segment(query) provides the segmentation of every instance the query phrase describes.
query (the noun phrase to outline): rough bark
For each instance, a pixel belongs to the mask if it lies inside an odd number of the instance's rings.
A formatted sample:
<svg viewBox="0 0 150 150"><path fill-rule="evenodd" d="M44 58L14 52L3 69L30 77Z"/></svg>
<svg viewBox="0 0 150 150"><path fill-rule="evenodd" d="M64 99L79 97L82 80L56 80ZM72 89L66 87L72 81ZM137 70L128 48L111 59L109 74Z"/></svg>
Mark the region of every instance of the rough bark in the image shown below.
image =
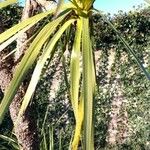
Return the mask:
<svg viewBox="0 0 150 150"><path fill-rule="evenodd" d="M49 68L53 68L52 67L53 64L55 67L56 65L55 70L54 68L52 72L48 72L52 75L51 82L49 97L49 102L51 103L56 97L56 95L59 89L61 82L62 82L63 68L62 57L60 60L60 53L56 52L55 57L54 55L53 61L51 66L50 64ZM67 50L64 54L64 57L67 58L66 63L70 64L69 63L68 59L69 57L69 53ZM48 70L49 71L51 69L48 69Z"/></svg>
<svg viewBox="0 0 150 150"><path fill-rule="evenodd" d="M39 148L39 141L37 128L36 124L35 115L31 115L31 114L35 114L32 107L34 106L32 105L30 105L23 116L22 116L14 127L14 130L21 150L38 150ZM27 78L20 87L13 101L10 106L10 113L12 121L15 123L17 117L22 101L22 99L25 93L28 84L28 80ZM30 35L31 29L30 31L22 33L22 35L18 38L17 43L17 50L14 56L14 61L17 62L24 53L28 47L27 43L23 45L29 37ZM30 17L34 14L34 11L37 7L37 3L33 0L26 0L26 4L24 8L21 21L22 21Z"/></svg>

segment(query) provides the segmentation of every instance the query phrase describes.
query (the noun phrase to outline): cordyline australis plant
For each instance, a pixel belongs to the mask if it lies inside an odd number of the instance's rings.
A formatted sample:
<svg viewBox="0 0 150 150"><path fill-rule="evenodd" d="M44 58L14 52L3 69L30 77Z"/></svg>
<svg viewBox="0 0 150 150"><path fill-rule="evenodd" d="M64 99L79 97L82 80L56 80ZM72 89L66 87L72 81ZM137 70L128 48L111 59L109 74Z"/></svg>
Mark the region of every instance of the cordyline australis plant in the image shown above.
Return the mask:
<svg viewBox="0 0 150 150"><path fill-rule="evenodd" d="M23 81L29 70L36 62L33 73L21 106L18 116L18 118L23 115L34 93L36 87L41 75L44 65L48 58L52 59L53 55L55 54L57 42L59 41L65 31L69 28L75 28L75 34L74 41L72 45L71 57L70 66L70 92L71 102L76 122L74 137L72 143L72 149L75 150L77 149L80 140L82 127L83 131L84 149L89 150L94 149L94 122L93 118L94 114L93 107L94 101L94 97L96 90L95 69L94 65L92 41L91 42L89 19L93 12L101 13L93 8L94 0L73 0L66 3L62 0L58 2L57 7L49 11L44 12L25 20L4 32L5 33L0 34L0 47L8 45L16 39L17 35L22 31L24 32L41 20L49 15L54 15L53 19L44 26L41 30L36 36L24 55L20 63L17 67L14 74L11 82L5 93L4 97L0 105L0 122L2 122L3 118L21 83ZM116 33L118 37L129 51L134 57L140 67L146 75L149 80L150 76L140 61L137 57L135 53L130 47L126 41L121 37L119 33L114 27L107 19L104 15L102 18L113 28ZM0 8L12 3L12 1L8 2L1 3ZM80 58L82 61L82 71L81 73L80 66Z"/></svg>

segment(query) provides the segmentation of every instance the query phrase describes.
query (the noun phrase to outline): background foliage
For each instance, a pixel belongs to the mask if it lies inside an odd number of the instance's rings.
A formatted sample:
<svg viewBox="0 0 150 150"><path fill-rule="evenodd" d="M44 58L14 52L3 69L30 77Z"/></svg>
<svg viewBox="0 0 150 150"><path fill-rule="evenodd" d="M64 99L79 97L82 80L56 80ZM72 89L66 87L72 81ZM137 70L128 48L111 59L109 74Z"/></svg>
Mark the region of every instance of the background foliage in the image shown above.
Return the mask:
<svg viewBox="0 0 150 150"><path fill-rule="evenodd" d="M128 135L127 140L123 143L119 143L113 148L122 149L126 149L133 150L137 149L142 150L150 149L150 122L149 124L150 117L149 110L150 84L141 71L132 57L127 52L122 44L121 44L113 30L109 27L107 23L102 20L100 15L94 14L92 19L94 20L92 34L93 35L94 47L99 61L97 63L97 78L99 89L99 93L96 98L96 106L95 111L96 115L95 136L95 144L97 149L104 148L110 145L107 144L108 128L110 119L111 105L117 89L114 85L115 85L116 76L119 75L124 98L123 104L120 113L120 117L124 111L128 113L128 126L123 128L128 128ZM44 140L47 139L47 144L50 135L48 131L53 127L54 139L54 148L57 149L61 144L62 149L66 149L70 143L70 140L72 136L74 123L73 114L72 110L69 104L69 97L66 84L64 81L65 75L63 72L63 65L60 66L60 83L54 99L51 99L49 94L52 84L51 80L53 77L57 69L55 67L59 60L55 60L55 57L53 61L50 65L45 65L49 68L42 76L35 94L33 103L38 104L37 111L36 109L39 129L39 134L41 138L41 147L44 147ZM143 63L150 71L150 52L149 48L150 28L150 10L149 9L142 9L138 11L126 13L120 12L112 18L108 15L107 17L110 19L121 34L129 43ZM17 23L20 19L22 8L15 5L14 6L10 6L0 11L0 18L2 18L3 26L4 30ZM0 130L1 134L11 137L11 132L12 128L10 119L6 118ZM108 73L108 57L110 56L112 48L115 52L115 61L111 70L111 76L109 82L107 77ZM14 149L14 147L11 143L1 140L0 142L1 146ZM66 67L68 74L69 72L68 67L70 62L68 62ZM67 56L70 57L70 52ZM119 126L122 126L121 122Z"/></svg>

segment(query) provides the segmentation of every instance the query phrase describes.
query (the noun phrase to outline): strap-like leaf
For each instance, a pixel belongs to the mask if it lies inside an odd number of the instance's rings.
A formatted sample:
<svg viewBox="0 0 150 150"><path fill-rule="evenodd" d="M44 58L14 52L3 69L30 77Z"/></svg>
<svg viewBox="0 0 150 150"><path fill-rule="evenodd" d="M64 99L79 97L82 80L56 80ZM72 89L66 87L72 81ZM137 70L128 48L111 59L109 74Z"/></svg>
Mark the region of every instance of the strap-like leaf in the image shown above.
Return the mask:
<svg viewBox="0 0 150 150"><path fill-rule="evenodd" d="M83 97L83 93L81 93L80 100L78 106L78 117L76 121L75 131L73 140L71 149L73 150L77 150L78 148L78 146L80 139L82 127L84 115L84 104Z"/></svg>
<svg viewBox="0 0 150 150"><path fill-rule="evenodd" d="M7 1L0 2L0 9L1 9L7 6L12 4L17 3L17 0L5 0Z"/></svg>
<svg viewBox="0 0 150 150"><path fill-rule="evenodd" d="M1 123L5 113L7 111L8 107L10 104L15 95L16 92L22 81L27 73L28 69L32 66L36 59L43 45L56 28L59 24L65 17L68 14L66 14L53 21L45 26L40 32L34 40L25 54L19 66L17 67L12 80L10 84L7 89L3 99L0 105L0 123Z"/></svg>
<svg viewBox="0 0 150 150"><path fill-rule="evenodd" d="M35 90L37 84L40 78L41 73L45 63L48 57L49 58L53 52L54 49L55 51L54 47L56 43L59 39L63 33L68 27L68 26L76 20L72 19L68 21L58 30L58 31L53 37L50 41L43 53L40 57L39 61L38 61L33 73L31 80L26 93L24 98L22 104L21 108L19 112L19 116L20 114L21 116L26 109Z"/></svg>
<svg viewBox="0 0 150 150"><path fill-rule="evenodd" d="M87 18L82 18L83 23L82 36L82 48L83 66L83 89L84 107L84 149L88 150L92 150L94 149L94 145L93 128L93 99L94 93L95 87L94 89L95 83L94 84L95 78L95 76L93 62L92 49L90 37L89 23L89 19ZM94 77L94 81L93 79Z"/></svg>
<svg viewBox="0 0 150 150"><path fill-rule="evenodd" d="M80 56L81 58L80 54L81 40L81 32L82 30L81 21L82 20L78 19L77 24L77 26L75 38L74 42L71 56L70 73L70 80L71 84L70 85L71 101L75 117L77 120L78 114L78 108L79 92L79 88L80 84L79 86L80 74Z"/></svg>
<svg viewBox="0 0 150 150"><path fill-rule="evenodd" d="M31 24L26 27L20 31L10 38L1 44L0 45L0 52L10 44L18 38L21 34L22 33L23 33L29 29L34 25L34 24L35 23Z"/></svg>
<svg viewBox="0 0 150 150"><path fill-rule="evenodd" d="M83 4L80 2L80 0L72 0L72 1L70 0L72 4L73 3L73 5L75 5L77 9L77 10L81 10L82 7L81 5ZM81 8L80 8L81 7Z"/></svg>
<svg viewBox="0 0 150 150"><path fill-rule="evenodd" d="M93 4L94 0L82 0L83 5L84 9L89 10Z"/></svg>
<svg viewBox="0 0 150 150"><path fill-rule="evenodd" d="M70 88L71 102L73 109L76 122L75 132L72 144L72 149L75 150L77 149L80 138L82 124L83 118L83 113L80 111L83 111L83 108L79 108L79 93L80 79L80 56L81 42L82 24L81 19L78 19L77 21L76 32L73 47L71 56L70 73L70 83L71 81ZM84 103L82 102L80 102L80 103Z"/></svg>
<svg viewBox="0 0 150 150"><path fill-rule="evenodd" d="M8 39L19 31L26 27L27 26L31 24L33 25L35 24L42 19L53 12L54 12L54 10L50 10L50 11L42 13L39 14L34 16L19 23L13 27L4 32L0 34L0 44L6 40ZM29 29L27 27L25 31L24 29L24 32Z"/></svg>

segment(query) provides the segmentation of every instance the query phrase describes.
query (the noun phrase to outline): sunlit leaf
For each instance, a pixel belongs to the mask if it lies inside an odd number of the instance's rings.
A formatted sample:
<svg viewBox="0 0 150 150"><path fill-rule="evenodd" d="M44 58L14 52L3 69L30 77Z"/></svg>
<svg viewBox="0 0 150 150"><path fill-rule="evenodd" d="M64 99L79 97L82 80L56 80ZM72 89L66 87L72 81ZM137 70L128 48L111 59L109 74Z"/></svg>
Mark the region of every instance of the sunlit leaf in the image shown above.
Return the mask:
<svg viewBox="0 0 150 150"><path fill-rule="evenodd" d="M12 4L17 3L17 0L5 0L7 1L0 2L0 9L1 9L7 6Z"/></svg>
<svg viewBox="0 0 150 150"><path fill-rule="evenodd" d="M20 114L21 116L26 109L35 90L37 84L40 78L41 73L45 63L48 57L49 58L53 52L54 49L55 51L54 47L56 43L59 39L63 33L68 27L71 24L76 20L72 19L66 22L65 23L58 31L53 37L50 41L46 48L44 49L43 53L40 57L40 59L39 59L35 68L29 85L26 93L23 100L22 105L19 112L19 116Z"/></svg>
<svg viewBox="0 0 150 150"><path fill-rule="evenodd" d="M13 98L14 97L17 90L20 85L20 84L26 75L28 71L29 68L32 67L32 66L36 59L43 45L56 28L59 24L65 17L68 14L66 14L51 22L46 25L40 32L34 40L25 54L19 66L17 67L12 80L10 84L6 90L6 92L2 101L0 105L0 124L2 121L4 116L6 111L7 111L8 107L10 104Z"/></svg>
<svg viewBox="0 0 150 150"><path fill-rule="evenodd" d="M10 38L1 44L0 45L0 52L10 44L14 41L23 33L29 29L35 24L33 23L29 25L20 31Z"/></svg>
<svg viewBox="0 0 150 150"><path fill-rule="evenodd" d="M78 19L77 22L76 32L73 47L71 56L70 73L70 80L71 84L70 85L71 101L74 113L75 118L76 120L76 124L74 138L72 144L72 148L73 150L77 149L80 138L82 122L83 120L83 113L80 112L81 109L81 107L79 111L79 95L80 77L80 73L81 75L80 68L80 62L81 54L80 56L81 50L80 52L81 46L81 42L82 24L81 19ZM82 119L79 118L81 117Z"/></svg>
<svg viewBox="0 0 150 150"><path fill-rule="evenodd" d="M70 83L71 88L70 86L71 97L71 101L74 112L75 117L77 120L78 114L78 108L79 92L79 88L80 84L79 86L80 76L80 56L81 58L80 54L81 40L81 33L82 29L81 22L79 19L77 22L77 26L75 38L74 42L71 56L70 75L70 79L71 85Z"/></svg>
<svg viewBox="0 0 150 150"><path fill-rule="evenodd" d="M37 23L39 21L53 12L55 10L50 10L50 11L42 13L39 14L34 16L19 23L13 27L4 32L0 34L0 44L6 40L8 39L19 31L31 24L33 25ZM26 30L24 30L24 32L29 29L27 27Z"/></svg>
<svg viewBox="0 0 150 150"><path fill-rule="evenodd" d="M93 4L94 0L82 0L83 5L84 9L89 10Z"/></svg>
<svg viewBox="0 0 150 150"><path fill-rule="evenodd" d="M94 145L93 128L93 100L95 88L94 89L95 83L95 79L93 80L95 73L92 71L94 71L93 62L92 49L90 37L89 23L89 19L87 18L82 18L83 23L82 42L82 48L83 66L83 89L84 107L84 149L88 150L92 150L94 149Z"/></svg>

